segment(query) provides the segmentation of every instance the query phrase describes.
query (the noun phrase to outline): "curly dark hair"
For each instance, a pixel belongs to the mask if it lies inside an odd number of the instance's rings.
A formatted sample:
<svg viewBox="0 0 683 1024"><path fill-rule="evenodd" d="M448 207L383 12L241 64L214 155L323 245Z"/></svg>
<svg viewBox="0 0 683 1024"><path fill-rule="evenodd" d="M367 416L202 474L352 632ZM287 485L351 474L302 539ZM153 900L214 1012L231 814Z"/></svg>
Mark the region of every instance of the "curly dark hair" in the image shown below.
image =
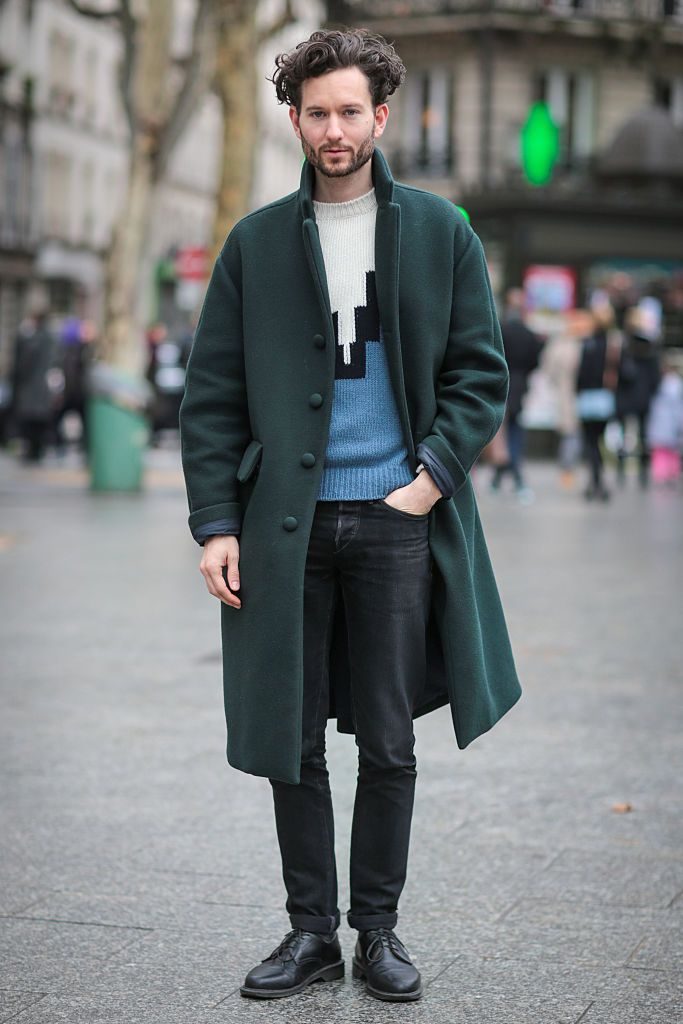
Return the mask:
<svg viewBox="0 0 683 1024"><path fill-rule="evenodd" d="M379 35L364 29L344 29L340 30L317 30L312 33L308 40L301 42L291 51L277 55L275 59L276 70L268 80L274 82L278 101L294 107L299 113L301 102L301 88L304 81L337 69L357 66L368 77L373 106L383 103L404 81L406 69L391 43Z"/></svg>

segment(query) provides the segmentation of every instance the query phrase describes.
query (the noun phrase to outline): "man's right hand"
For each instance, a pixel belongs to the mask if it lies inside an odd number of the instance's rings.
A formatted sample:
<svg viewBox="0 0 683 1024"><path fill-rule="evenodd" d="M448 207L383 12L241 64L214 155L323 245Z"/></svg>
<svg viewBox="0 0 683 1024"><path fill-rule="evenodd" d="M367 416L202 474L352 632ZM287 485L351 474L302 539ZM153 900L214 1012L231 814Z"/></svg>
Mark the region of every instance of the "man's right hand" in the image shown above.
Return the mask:
<svg viewBox="0 0 683 1024"><path fill-rule="evenodd" d="M203 546L203 555L200 565L200 569L205 579L209 592L226 604L237 609L241 608L241 600L231 590L238 590L240 586L239 567L239 544L237 536L216 535L207 539ZM231 589L229 589L223 577L223 566L227 566L227 578Z"/></svg>

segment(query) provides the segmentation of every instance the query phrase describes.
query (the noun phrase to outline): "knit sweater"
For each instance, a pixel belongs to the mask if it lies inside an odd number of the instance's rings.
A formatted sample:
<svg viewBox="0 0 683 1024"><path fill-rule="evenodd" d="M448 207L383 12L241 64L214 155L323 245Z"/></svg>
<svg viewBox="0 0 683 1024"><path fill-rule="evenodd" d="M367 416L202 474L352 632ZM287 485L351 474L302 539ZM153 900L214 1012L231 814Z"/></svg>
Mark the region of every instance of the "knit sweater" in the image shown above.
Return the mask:
<svg viewBox="0 0 683 1024"><path fill-rule="evenodd" d="M322 501L377 499L413 480L402 435L396 400L392 389L380 322L375 283L375 227L377 208L375 193L373 189L361 197L342 203L313 202L325 266L335 333L335 382L329 434L318 498Z"/></svg>

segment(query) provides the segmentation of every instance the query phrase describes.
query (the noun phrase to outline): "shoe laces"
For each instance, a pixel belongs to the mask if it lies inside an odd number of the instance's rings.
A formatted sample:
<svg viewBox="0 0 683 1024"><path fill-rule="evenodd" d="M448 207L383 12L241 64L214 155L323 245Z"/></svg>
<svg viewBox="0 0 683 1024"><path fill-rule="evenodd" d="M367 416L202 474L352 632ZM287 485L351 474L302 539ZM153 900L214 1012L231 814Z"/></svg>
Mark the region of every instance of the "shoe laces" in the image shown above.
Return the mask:
<svg viewBox="0 0 683 1024"><path fill-rule="evenodd" d="M281 942L271 954L261 962L265 962L270 960L279 959L283 964L294 960L293 946L297 943L302 933L302 929L296 928L287 933Z"/></svg>
<svg viewBox="0 0 683 1024"><path fill-rule="evenodd" d="M366 959L370 962L377 962L382 956L383 949L387 949L396 957L407 964L413 964L405 948L392 929L386 928L372 929L373 936L366 949Z"/></svg>

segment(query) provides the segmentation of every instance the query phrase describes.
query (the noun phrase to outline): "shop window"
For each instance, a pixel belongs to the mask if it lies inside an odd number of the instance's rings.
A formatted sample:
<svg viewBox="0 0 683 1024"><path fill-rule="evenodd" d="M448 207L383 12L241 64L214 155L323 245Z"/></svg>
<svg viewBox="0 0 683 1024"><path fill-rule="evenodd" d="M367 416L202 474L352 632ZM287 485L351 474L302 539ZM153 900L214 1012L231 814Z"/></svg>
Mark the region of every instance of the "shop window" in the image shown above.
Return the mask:
<svg viewBox="0 0 683 1024"><path fill-rule="evenodd" d="M402 173L437 175L450 173L453 169L454 155L453 132L453 74L449 68L438 67L409 72L404 86L402 127L400 149L397 155Z"/></svg>

